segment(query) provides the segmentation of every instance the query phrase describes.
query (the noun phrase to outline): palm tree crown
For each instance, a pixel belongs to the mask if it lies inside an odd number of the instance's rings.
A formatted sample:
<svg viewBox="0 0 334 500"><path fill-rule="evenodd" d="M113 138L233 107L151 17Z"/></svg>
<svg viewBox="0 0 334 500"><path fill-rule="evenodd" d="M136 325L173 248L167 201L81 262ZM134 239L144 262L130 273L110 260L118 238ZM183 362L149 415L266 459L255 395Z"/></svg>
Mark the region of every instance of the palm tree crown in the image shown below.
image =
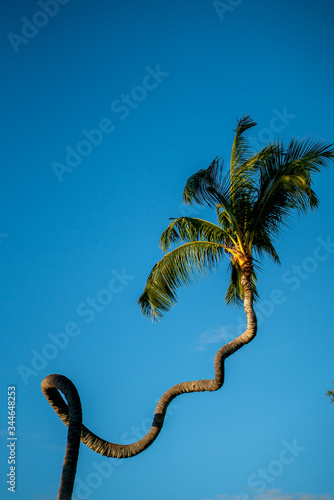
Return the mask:
<svg viewBox="0 0 334 500"><path fill-rule="evenodd" d="M216 267L224 256L230 257L230 280L225 299L228 304L235 303L240 304L244 298L244 290L241 284L242 275L247 276L255 299L257 298L255 269L259 258L266 254L272 258L276 263L280 263L273 241L283 227L288 226L293 213L304 213L309 207L312 211L318 207L318 199L312 188L312 175L328 165L329 160L334 159L334 148L320 140L301 140L293 138L285 149L281 141L272 142L257 153L252 152L243 132L257 124L247 115L238 121L233 144L229 171L224 176L223 169L223 161L216 157L207 169L201 169L189 178L184 189L183 198L185 203L206 205L217 210L218 224L197 218L185 217L174 219L160 237L160 245L165 255L153 268L149 276L143 293L138 301L144 314L153 319L159 319L177 301L176 290L179 286L191 284L196 278L197 274L206 273ZM169 250L173 244L180 244L175 249Z"/></svg>

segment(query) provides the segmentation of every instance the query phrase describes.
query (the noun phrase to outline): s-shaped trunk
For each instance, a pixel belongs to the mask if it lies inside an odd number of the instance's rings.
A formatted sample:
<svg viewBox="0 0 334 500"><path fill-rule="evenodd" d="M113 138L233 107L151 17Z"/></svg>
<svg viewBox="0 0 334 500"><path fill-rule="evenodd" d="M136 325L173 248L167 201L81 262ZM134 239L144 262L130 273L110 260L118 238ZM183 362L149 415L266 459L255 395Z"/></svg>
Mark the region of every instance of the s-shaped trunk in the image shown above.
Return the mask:
<svg viewBox="0 0 334 500"><path fill-rule="evenodd" d="M240 336L223 346L216 354L214 364L215 375L214 379L206 379L176 384L164 393L158 402L151 427L147 434L141 440L129 445L116 444L107 441L97 436L81 423L71 423L71 410L73 385L71 381L62 375L50 375L42 381L42 390L46 398L57 414L70 429L74 427L81 428L81 441L87 446L96 452L108 457L125 458L134 456L142 452L154 442L162 428L167 408L170 402L181 394L194 392L215 391L222 387L224 380L224 360L249 342L255 337L257 330L257 321L253 306L253 296L249 279L249 272L242 273L241 284L244 290L244 308L247 319L247 328ZM60 394L59 390L65 394L68 406ZM59 497L58 500L68 499L68 497Z"/></svg>

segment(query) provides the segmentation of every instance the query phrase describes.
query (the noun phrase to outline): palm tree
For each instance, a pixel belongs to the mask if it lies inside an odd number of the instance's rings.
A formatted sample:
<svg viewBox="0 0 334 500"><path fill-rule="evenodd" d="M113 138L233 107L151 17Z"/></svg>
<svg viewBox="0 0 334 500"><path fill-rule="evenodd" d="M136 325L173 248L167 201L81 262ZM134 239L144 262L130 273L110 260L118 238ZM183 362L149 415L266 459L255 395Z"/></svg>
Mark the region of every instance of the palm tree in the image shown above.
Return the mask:
<svg viewBox="0 0 334 500"><path fill-rule="evenodd" d="M257 153L252 153L243 132L257 124L248 116L244 116L238 123L232 148L230 170L223 176L223 162L216 157L207 169L200 170L188 179L184 192L184 201L189 204L198 203L216 209L218 225L198 218L184 217L174 219L161 236L160 243L165 255L153 268L148 278L144 291L139 300L143 313L154 320L158 320L177 300L176 291L178 287L192 283L198 274L206 273L216 267L224 257L228 257L231 274L225 299L228 304L243 304L247 320L247 326L245 332L219 349L214 361L215 379L206 379L176 384L163 394L157 405L151 428L145 436L135 443L128 445L114 444L98 437L77 420L75 426L81 433L80 438L83 443L100 454L111 457L124 458L136 455L151 445L160 432L169 403L180 394L193 392L216 391L224 384L224 360L254 338L257 331L257 321L252 302L259 297L256 289L258 261L264 255L268 255L279 264L279 258L272 242L284 226L288 226L292 214L314 210L318 205L318 199L312 188L312 176L334 158L334 148L320 141L292 139L286 149L281 142L271 143ZM76 398L72 394L73 384L62 375L52 375L43 380L44 392L50 404L70 430L75 416L58 391L63 391L68 401ZM170 251L173 244L180 245ZM59 500L68 497L58 496ZM74 476L67 481L74 481Z"/></svg>
<svg viewBox="0 0 334 500"><path fill-rule="evenodd" d="M332 404L333 402L334 404L334 390L328 390L326 394L326 396L330 398ZM334 381L331 382L334 383Z"/></svg>
<svg viewBox="0 0 334 500"><path fill-rule="evenodd" d="M147 281L144 291L139 300L143 313L154 320L159 319L176 301L176 289L182 285L188 285L195 280L197 274L206 273L216 267L223 257L229 257L230 280L225 299L228 304L241 303L246 297L248 291L255 301L258 297L256 286L257 277L255 272L260 258L264 255L271 257L276 263L280 262L272 240L277 237L284 226L288 226L293 213L306 212L308 208L314 211L318 206L318 199L312 188L312 176L328 163L333 157L333 148L320 141L292 139L286 149L280 141L269 144L257 153L252 153L243 132L257 124L248 116L244 116L238 123L233 144L229 171L223 176L223 162L216 157L208 168L200 170L188 179L184 191L183 198L185 203L190 204L196 203L216 209L218 225L198 218L184 217L174 219L161 236L160 245L165 255L153 268ZM181 245L166 253L174 243Z"/></svg>

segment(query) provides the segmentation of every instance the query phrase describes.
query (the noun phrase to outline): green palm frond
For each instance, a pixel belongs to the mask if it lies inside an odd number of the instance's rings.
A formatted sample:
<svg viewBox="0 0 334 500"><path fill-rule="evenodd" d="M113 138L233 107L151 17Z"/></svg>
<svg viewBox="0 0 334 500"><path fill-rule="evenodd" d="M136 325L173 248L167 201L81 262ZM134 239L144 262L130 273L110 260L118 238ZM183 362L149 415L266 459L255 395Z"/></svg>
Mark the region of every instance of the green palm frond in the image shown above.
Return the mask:
<svg viewBox="0 0 334 500"><path fill-rule="evenodd" d="M228 288L225 297L225 301L227 305L233 305L239 307L243 305L244 292L241 285L241 275L242 273L240 267L237 263L230 262L229 267L230 275L230 279ZM253 269L250 279L250 283L253 294L254 303L258 300L259 296L257 291L256 286L257 279L255 271Z"/></svg>
<svg viewBox="0 0 334 500"><path fill-rule="evenodd" d="M223 174L223 162L217 156L212 162L207 169L201 169L189 178L184 189L183 200L185 204L192 204L196 203L200 205L207 205L210 207L214 206L218 203L226 204L229 205L229 187L227 183L228 179L226 175Z"/></svg>
<svg viewBox="0 0 334 500"><path fill-rule="evenodd" d="M242 299L241 297L242 293L241 280L241 272L240 267L231 263L229 265L230 276L229 285L225 297L225 301L227 305L235 305L240 307L242 303Z"/></svg>
<svg viewBox="0 0 334 500"><path fill-rule="evenodd" d="M144 315L153 319L157 319L161 318L163 313L169 310L176 301L176 289L183 285L188 285L194 282L197 278L197 274L206 274L217 266L224 254L224 247L214 242L200 241L184 244L168 253L154 266L149 276L143 293L138 301Z"/></svg>
<svg viewBox="0 0 334 500"><path fill-rule="evenodd" d="M323 168L329 166L329 160L333 160L334 156L333 144L328 145L322 140L307 139L301 140L297 138L293 138L290 142L285 153L285 164L299 164L305 172L313 173L318 172Z"/></svg>
<svg viewBox="0 0 334 500"><path fill-rule="evenodd" d="M300 141L293 139L285 152L283 144L279 144L273 154L258 165L259 183L257 190L257 199L253 207L253 217L249 228L253 235L262 230L273 236L277 235L284 226L289 227L290 220L295 213L306 212L308 208L315 209L318 205L318 199L312 188L312 173L317 172L322 167L327 166L329 160L333 158L333 146L325 146L322 142L316 143L312 141Z"/></svg>
<svg viewBox="0 0 334 500"><path fill-rule="evenodd" d="M238 124L235 132L235 136L232 148L230 169L231 171L231 184L233 184L233 176L236 169L248 161L251 154L251 150L247 138L243 135L245 131L252 127L256 126L256 122L251 119L249 115L245 115L242 119L238 120Z"/></svg>
<svg viewBox="0 0 334 500"><path fill-rule="evenodd" d="M277 158L282 154L281 145L278 141L269 144L259 151L249 156L246 161L235 167L233 180L234 186L234 191L238 191L238 185L241 191L245 190L253 195L255 194L259 178L259 168L264 164L271 161L273 157ZM245 177L248 183L245 183L244 179Z"/></svg>
<svg viewBox="0 0 334 500"><path fill-rule="evenodd" d="M165 253L173 244L182 242L207 241L225 245L226 241L229 241L230 237L228 232L215 224L199 218L181 217L173 220L173 221L162 234L160 238L159 244Z"/></svg>
<svg viewBox="0 0 334 500"><path fill-rule="evenodd" d="M273 259L276 264L281 264L279 257L270 238L270 237L267 233L258 231L255 236L252 247L259 257L262 257L263 255L267 255Z"/></svg>
<svg viewBox="0 0 334 500"><path fill-rule="evenodd" d="M216 210L217 208L217 213L218 221L221 227L227 231L231 231L231 230L233 226L232 219L229 213L223 206L219 205L217 205Z"/></svg>

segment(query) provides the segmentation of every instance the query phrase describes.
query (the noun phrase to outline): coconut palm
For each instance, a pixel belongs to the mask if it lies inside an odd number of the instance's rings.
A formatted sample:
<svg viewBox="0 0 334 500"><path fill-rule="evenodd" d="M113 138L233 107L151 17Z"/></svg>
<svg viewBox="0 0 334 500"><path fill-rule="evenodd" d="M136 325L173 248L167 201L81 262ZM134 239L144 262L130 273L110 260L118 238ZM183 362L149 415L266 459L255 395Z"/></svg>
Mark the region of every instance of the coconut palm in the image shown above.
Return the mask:
<svg viewBox="0 0 334 500"><path fill-rule="evenodd" d="M224 175L224 163L216 157L208 168L200 170L188 179L184 191L183 198L185 203L206 205L217 210L217 224L197 218L185 217L174 219L161 236L160 245L165 253L164 257L153 267L139 301L143 313L153 319L159 319L177 301L176 290L179 286L191 284L198 274L206 273L216 267L224 257L228 257L230 272L230 280L225 299L228 304L236 303L240 305L246 297L246 289L255 301L259 297L256 288L258 261L266 254L279 264L280 262L273 242L284 226L289 226L292 214L317 209L318 199L312 188L312 176L327 164L333 157L333 147L320 141L292 139L286 148L278 141L270 144L257 153L252 152L243 132L257 124L248 116L244 116L238 123L233 144L229 171ZM174 244L181 244L173 250L169 251Z"/></svg>
<svg viewBox="0 0 334 500"><path fill-rule="evenodd" d="M326 396L330 398L332 404L333 402L334 404L334 390L328 390L326 394ZM334 381L331 382L334 384Z"/></svg>
<svg viewBox="0 0 334 500"><path fill-rule="evenodd" d="M157 405L151 428L143 438L133 444L125 445L112 443L98 437L80 422L76 390L72 383L62 375L51 375L42 382L43 391L52 407L69 429L79 430L81 441L96 452L109 457L127 458L138 454L150 446L160 433L168 405L178 395L191 392L216 391L224 384L224 360L255 337L257 330L257 321L252 302L258 298L256 287L258 261L264 255L268 255L279 264L279 258L273 244L274 239L289 222L293 213L305 212L309 208L313 211L318 205L318 199L312 188L312 175L322 169L334 156L334 149L320 141L292 139L286 149L280 141L270 144L257 153L252 153L243 132L256 125L248 115L238 121L232 149L230 170L223 175L223 162L216 157L207 169L200 170L188 179L184 192L184 201L189 204L198 203L216 209L218 224L197 218L185 217L174 219L161 236L160 243L165 255L153 268L148 278L144 291L139 300L143 313L154 320L158 319L175 304L177 298L176 291L178 287L192 283L199 274L206 273L216 267L224 257L228 259L231 273L226 295L226 303L243 303L247 320L247 326L245 332L219 349L216 355L214 364L215 378L179 383L172 387L163 394ZM64 491L72 491L75 469L72 465L70 475L62 479ZM63 392L69 404L64 401L59 391ZM65 494L58 499L69 499ZM170 251L173 244L180 245ZM73 441L75 453L76 434Z"/></svg>

